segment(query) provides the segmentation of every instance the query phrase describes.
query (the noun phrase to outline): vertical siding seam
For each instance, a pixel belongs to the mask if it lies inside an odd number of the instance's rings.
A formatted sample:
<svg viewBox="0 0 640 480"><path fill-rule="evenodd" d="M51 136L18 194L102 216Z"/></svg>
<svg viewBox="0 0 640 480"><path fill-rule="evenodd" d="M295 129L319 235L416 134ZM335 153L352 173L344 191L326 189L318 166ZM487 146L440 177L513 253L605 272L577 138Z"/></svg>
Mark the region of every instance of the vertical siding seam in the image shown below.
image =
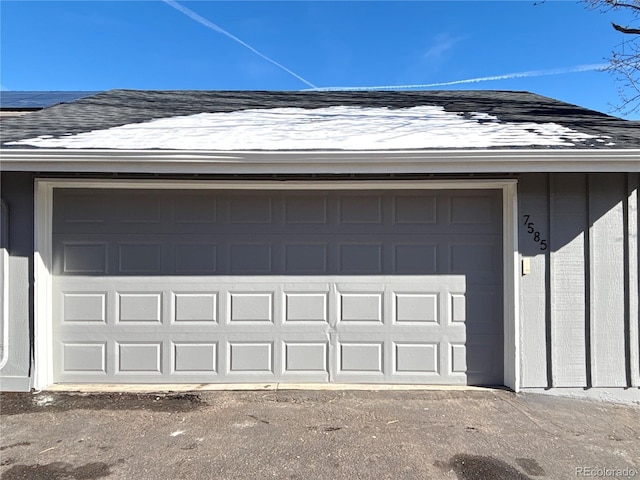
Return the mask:
<svg viewBox="0 0 640 480"><path fill-rule="evenodd" d="M635 335L635 343L632 343L637 350L635 358L637 362L636 367L635 387L640 387L640 316L639 312L640 284L639 278L640 272L640 241L639 237L640 231L640 207L639 202L640 174L634 173L632 184L634 187L633 207L635 210L636 216L633 230L634 238L633 236L634 245L631 251L635 256L635 270L631 269L634 273L635 286L633 308L632 312L637 322L634 327Z"/></svg>
<svg viewBox="0 0 640 480"><path fill-rule="evenodd" d="M638 199L639 175L634 173L627 173L627 194L624 202L625 230L625 323L628 376L628 385L632 387L640 387L640 318L638 306L638 300L640 296L640 284L638 280L640 269L640 258L638 250L638 238L640 219L640 210L638 206Z"/></svg>
<svg viewBox="0 0 640 480"><path fill-rule="evenodd" d="M593 332L594 327L591 316L593 297L591 293L591 286L596 284L592 267L592 256L596 253L592 251L593 245L593 239L594 219L592 219L592 196L591 194L592 174L587 173L585 177L585 191L586 197L585 202L587 222L585 226L584 245L583 255L584 257L584 271L585 283L584 287L585 303L585 371L586 388L593 388L593 373L596 369L593 363L597 357L596 352L592 352L595 346L592 342Z"/></svg>
<svg viewBox="0 0 640 480"><path fill-rule="evenodd" d="M630 176L625 174L626 183L625 194L622 201L623 209L623 250L624 302L624 317L625 363L626 386L629 387L633 385L632 349L631 344L632 338L630 316L631 299L630 294L630 283L631 279L630 272L630 243L630 227L629 223L630 219L629 210L631 206L629 201L630 185Z"/></svg>
<svg viewBox="0 0 640 480"><path fill-rule="evenodd" d="M553 333L552 335L553 317L552 305L553 295L553 264L552 260L553 252L552 253L553 241L552 222L553 204L552 186L553 178L551 173L547 173L547 206L548 210L547 215L547 227L549 247L548 252L545 256L545 303L546 355L547 359L546 366L547 388L554 388L554 383Z"/></svg>

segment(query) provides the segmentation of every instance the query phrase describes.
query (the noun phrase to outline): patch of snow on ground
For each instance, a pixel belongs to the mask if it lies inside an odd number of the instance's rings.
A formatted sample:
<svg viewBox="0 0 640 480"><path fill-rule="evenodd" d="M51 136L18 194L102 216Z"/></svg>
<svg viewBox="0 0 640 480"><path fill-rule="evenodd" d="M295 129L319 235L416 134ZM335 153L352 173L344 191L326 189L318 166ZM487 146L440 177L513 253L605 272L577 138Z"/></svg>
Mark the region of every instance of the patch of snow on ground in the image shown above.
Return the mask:
<svg viewBox="0 0 640 480"><path fill-rule="evenodd" d="M477 148L523 146L568 146L595 137L554 123L505 123L486 113L473 113L465 117L437 106L422 106L400 109L334 106L315 109L291 108L253 109L222 113L203 113L187 116L166 118L56 138L41 137L17 141L10 144L50 148L166 149L235 151L240 150L392 150L446 148Z"/></svg>
<svg viewBox="0 0 640 480"><path fill-rule="evenodd" d="M33 399L33 403L38 406L46 406L51 405L54 401L54 397L49 395L43 395L37 397Z"/></svg>

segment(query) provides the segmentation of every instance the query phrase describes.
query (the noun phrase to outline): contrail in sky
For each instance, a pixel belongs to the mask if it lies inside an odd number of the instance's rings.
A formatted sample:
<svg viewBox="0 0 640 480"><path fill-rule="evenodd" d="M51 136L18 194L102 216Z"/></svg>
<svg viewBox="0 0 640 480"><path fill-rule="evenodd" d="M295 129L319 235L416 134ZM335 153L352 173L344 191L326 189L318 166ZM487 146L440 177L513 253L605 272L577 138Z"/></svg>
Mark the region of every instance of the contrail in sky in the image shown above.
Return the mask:
<svg viewBox="0 0 640 480"><path fill-rule="evenodd" d="M209 28L230 38L264 59L280 68L304 83L313 89L317 88L316 86L279 63L260 52L251 46L225 30L189 9L172 0L162 0L167 4L199 23Z"/></svg>
<svg viewBox="0 0 640 480"><path fill-rule="evenodd" d="M351 91L374 90L389 90L437 87L491 81L503 80L520 78L556 75L579 72L605 70L609 64L587 64L555 69L538 70L475 78L445 82L426 84L398 85L371 86L367 87L362 86L352 87L325 87L310 89L308 90L323 91Z"/></svg>

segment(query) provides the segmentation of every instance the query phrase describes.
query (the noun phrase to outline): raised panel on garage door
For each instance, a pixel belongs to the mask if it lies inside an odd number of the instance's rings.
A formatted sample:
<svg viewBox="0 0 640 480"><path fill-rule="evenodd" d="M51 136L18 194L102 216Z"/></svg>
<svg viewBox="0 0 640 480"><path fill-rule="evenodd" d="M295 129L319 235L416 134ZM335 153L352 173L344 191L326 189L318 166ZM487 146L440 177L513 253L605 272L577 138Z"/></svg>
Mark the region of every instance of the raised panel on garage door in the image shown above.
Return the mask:
<svg viewBox="0 0 640 480"><path fill-rule="evenodd" d="M160 383L282 382L332 382L467 384L502 384L502 198L500 190L290 191L55 189L53 217L54 370L55 382Z"/></svg>

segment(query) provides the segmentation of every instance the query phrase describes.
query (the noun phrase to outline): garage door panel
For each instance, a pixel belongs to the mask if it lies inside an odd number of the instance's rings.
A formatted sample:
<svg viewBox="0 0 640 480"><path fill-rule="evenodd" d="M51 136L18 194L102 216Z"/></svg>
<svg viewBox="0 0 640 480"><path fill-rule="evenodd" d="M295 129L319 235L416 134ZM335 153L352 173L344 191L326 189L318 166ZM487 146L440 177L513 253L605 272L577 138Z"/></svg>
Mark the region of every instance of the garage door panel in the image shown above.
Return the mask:
<svg viewBox="0 0 640 480"><path fill-rule="evenodd" d="M467 323L467 329L470 334L475 335L489 334L498 336L502 334L502 297L488 288L483 290L479 288L466 295L465 300L468 312L483 312L483 315L477 315L473 317L475 321Z"/></svg>
<svg viewBox="0 0 640 480"><path fill-rule="evenodd" d="M284 273L289 274L299 275L302 274L314 274L318 275L327 274L328 268L328 245L324 243L320 243L316 242L300 243L286 243L284 246L284 254L285 260Z"/></svg>
<svg viewBox="0 0 640 480"><path fill-rule="evenodd" d="M251 341L243 340L241 341L230 341L227 348L228 354L228 371L230 374L239 373L274 373L274 341Z"/></svg>
<svg viewBox="0 0 640 480"><path fill-rule="evenodd" d="M352 194L343 194L338 197L338 215L339 223L344 224L381 224L383 220L382 209L382 199L380 195L374 195L367 193L354 193Z"/></svg>
<svg viewBox="0 0 640 480"><path fill-rule="evenodd" d="M383 293L355 293L339 292L339 304L338 323L345 324L355 322L363 322L377 324L382 324L384 320L383 317Z"/></svg>
<svg viewBox="0 0 640 480"><path fill-rule="evenodd" d="M57 382L175 383L186 382L301 382L440 383L495 382L502 374L502 278L501 193L481 191L242 192L206 191L79 191L97 198L86 203L90 213L67 205L79 198L72 191L54 191L54 377ZM104 207L114 197L134 211L120 214L117 209Z"/></svg>
<svg viewBox="0 0 640 480"><path fill-rule="evenodd" d="M173 199L171 211L173 223L185 225L188 228L193 228L198 225L215 224L217 219L217 198L211 196L208 191L198 192L182 193Z"/></svg>
<svg viewBox="0 0 640 480"><path fill-rule="evenodd" d="M437 270L438 244L424 242L424 239L420 238L415 243L393 244L393 272L397 274L435 274Z"/></svg>
<svg viewBox="0 0 640 480"><path fill-rule="evenodd" d="M448 365L449 369L448 373L452 375L466 375L467 369L467 349L466 342L453 342L448 344L448 354L449 352Z"/></svg>
<svg viewBox="0 0 640 480"><path fill-rule="evenodd" d="M449 297L450 314L447 318L449 319L452 324L460 324L465 322L467 317L467 298L470 294L466 295L459 293L452 293Z"/></svg>
<svg viewBox="0 0 640 480"><path fill-rule="evenodd" d="M469 196L456 195L451 197L450 218L451 225L462 224L491 224L493 219L492 210L492 199L488 197Z"/></svg>
<svg viewBox="0 0 640 480"><path fill-rule="evenodd" d="M328 292L285 292L285 313L284 322L288 325L299 325L306 322L320 322L327 324L329 320L328 301Z"/></svg>
<svg viewBox="0 0 640 480"><path fill-rule="evenodd" d="M502 205L501 196L497 195L488 195L484 192L480 191L459 191L450 194L448 203L449 211L448 219L453 231L458 231L457 228L461 228L467 231L500 233L501 228Z"/></svg>
<svg viewBox="0 0 640 480"><path fill-rule="evenodd" d="M228 319L230 323L243 322L263 322L274 323L273 305L273 295L271 292L265 293L245 293L235 292L230 294L230 315Z"/></svg>
<svg viewBox="0 0 640 480"><path fill-rule="evenodd" d="M209 275L217 273L217 258L218 252L217 245L212 242L208 242L188 243L182 242L175 245L174 261L176 274L181 275L207 274Z"/></svg>
<svg viewBox="0 0 640 480"><path fill-rule="evenodd" d="M162 292L128 293L117 292L116 295L118 306L117 305L116 323L132 322L141 323L143 322L162 323Z"/></svg>
<svg viewBox="0 0 640 480"><path fill-rule="evenodd" d="M191 323L195 324L208 323L216 323L218 316L218 292L177 292L173 291L173 322L182 324Z"/></svg>
<svg viewBox="0 0 640 480"><path fill-rule="evenodd" d="M270 243L239 243L230 245L229 250L230 265L229 272L233 275L267 275L271 273L272 269L272 257L273 259L272 246Z"/></svg>
<svg viewBox="0 0 640 480"><path fill-rule="evenodd" d="M418 342L414 340L410 342L394 342L394 355L393 374L414 374L418 373L427 374L440 374L440 368L439 343L435 342Z"/></svg>
<svg viewBox="0 0 640 480"><path fill-rule="evenodd" d="M171 344L171 373L181 375L200 375L204 373L213 374L217 374L218 364L218 341L173 341Z"/></svg>
<svg viewBox="0 0 640 480"><path fill-rule="evenodd" d="M483 384L490 385L502 385L503 348L502 343L498 344L495 336L485 335L474 335L469 337L466 344L467 374L470 384L479 385Z"/></svg>
<svg viewBox="0 0 640 480"><path fill-rule="evenodd" d="M99 224L104 223L107 219L106 199L104 195L96 195L90 190L79 190L75 191L71 190L60 194L64 199L60 204L56 211L56 220L60 223L66 224L67 228L72 229L77 226L78 231L83 231L86 227L77 224L90 223ZM93 228L98 227L95 224Z"/></svg>
<svg viewBox="0 0 640 480"><path fill-rule="evenodd" d="M162 270L162 245L158 243L117 243L117 272L122 274L137 275L159 274Z"/></svg>
<svg viewBox="0 0 640 480"><path fill-rule="evenodd" d="M84 342L61 342L60 347L61 348L62 368L65 373L89 373L100 375L106 375L107 342L96 342L86 341Z"/></svg>
<svg viewBox="0 0 640 480"><path fill-rule="evenodd" d="M312 374L316 376L326 377L328 381L329 369L329 334L323 335L286 335L281 344L283 356L282 368L281 372L284 376L289 375L303 375Z"/></svg>
<svg viewBox="0 0 640 480"><path fill-rule="evenodd" d="M107 292L93 292L89 293L83 292L76 293L70 292L62 293L62 308L61 321L64 323L72 323L85 322L106 324L107 319L106 314Z"/></svg>
<svg viewBox="0 0 640 480"><path fill-rule="evenodd" d="M328 196L324 194L310 195L312 194L287 194L284 205L285 211L285 222L290 226L306 226L310 224L323 225L328 224Z"/></svg>
<svg viewBox="0 0 640 480"><path fill-rule="evenodd" d="M366 378L371 377L383 377L386 370L385 365L385 342L379 335L371 334L351 335L339 334L336 342L337 363L336 378L338 381L341 376L353 376L362 375Z"/></svg>
<svg viewBox="0 0 640 480"><path fill-rule="evenodd" d="M132 191L124 191L111 200L112 209L110 212L112 216L111 221L115 223L126 224L138 224L150 223L159 224L161 221L161 212L166 211L162 206L162 196L158 192Z"/></svg>
<svg viewBox="0 0 640 480"><path fill-rule="evenodd" d="M116 341L116 375L123 374L141 374L141 373L154 375L162 373L162 352L163 354L162 342L158 341L131 341Z"/></svg>
<svg viewBox="0 0 640 480"><path fill-rule="evenodd" d="M405 194L400 194L393 196L393 217L392 221L394 225L422 225L437 224L437 196L433 194L425 194L422 192L413 195Z"/></svg>
<svg viewBox="0 0 640 480"><path fill-rule="evenodd" d="M271 224L274 220L274 215L271 196L264 194L255 195L253 194L246 194L241 196L237 195L231 196L229 201L230 205L230 215L229 217L230 223L238 225L245 224Z"/></svg>
<svg viewBox="0 0 640 480"><path fill-rule="evenodd" d="M501 245L496 241L499 239L493 239L479 238L475 242L471 241L462 242L458 240L452 242L449 246L449 271L452 273L466 274L468 284L501 284L502 272L502 264Z"/></svg>
<svg viewBox="0 0 640 480"><path fill-rule="evenodd" d="M107 273L107 252L108 244L100 241L89 241L63 242L61 241L54 244L56 249L62 253L58 258L54 265L55 271L66 274L73 275L103 275Z"/></svg>
<svg viewBox="0 0 640 480"><path fill-rule="evenodd" d="M355 243L353 241L338 244L339 260L338 274L361 274L376 275L382 273L383 265L383 247L382 243L367 243L361 242Z"/></svg>
<svg viewBox="0 0 640 480"><path fill-rule="evenodd" d="M394 293L395 319L396 324L438 324L440 319L439 310L439 299L437 293L426 292L424 293Z"/></svg>

